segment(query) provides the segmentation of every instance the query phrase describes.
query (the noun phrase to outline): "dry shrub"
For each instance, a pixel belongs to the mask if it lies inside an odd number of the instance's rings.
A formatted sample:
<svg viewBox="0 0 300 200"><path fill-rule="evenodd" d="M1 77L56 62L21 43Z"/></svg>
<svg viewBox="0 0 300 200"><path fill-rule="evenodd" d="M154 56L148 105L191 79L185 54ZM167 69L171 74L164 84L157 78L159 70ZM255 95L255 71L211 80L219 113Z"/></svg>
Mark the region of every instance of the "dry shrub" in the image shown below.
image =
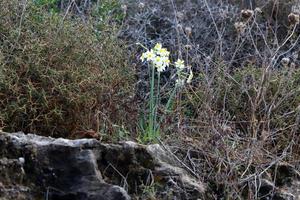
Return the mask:
<svg viewBox="0 0 300 200"><path fill-rule="evenodd" d="M77 131L93 129L95 132L112 133L116 127L124 127L124 129L130 129L135 116L130 102L134 84L133 72L128 62L127 56L124 50L124 44L117 40L112 29L96 33L92 20L83 22L76 16L66 13L51 14L41 6L36 6L33 1L4 0L0 2L0 69L1 73L0 88L0 104L1 112L0 116L2 127L5 131L21 131L54 136L62 136L66 137Z"/></svg>
<svg viewBox="0 0 300 200"><path fill-rule="evenodd" d="M201 67L194 81L194 85L187 87L186 91L182 96L181 113L179 113L181 124L179 131L181 135L178 145L182 154L183 158L195 172L200 177L211 184L212 194L211 199L218 199L226 197L234 199L261 199L263 187L257 186L257 182L270 179L275 185L280 181L278 177L270 177L272 170L284 162L292 166L299 166L299 154L300 98L299 84L300 80L300 70L297 62L297 55L293 56L293 46L298 44L299 35L290 31L287 37L292 36L287 45L281 43L277 46L261 46L258 51L257 56L253 57L254 62L238 68L232 68L228 66L228 62L218 62L211 59L203 63L198 63ZM170 144L174 144L174 137L170 136ZM248 32L250 38L254 33ZM266 53L266 47L271 50ZM255 47L259 45L253 42Z"/></svg>
<svg viewBox="0 0 300 200"><path fill-rule="evenodd" d="M181 97L180 112L178 108L175 123L180 119L180 124L170 130L166 141L183 161L198 175L199 179L209 184L210 194L206 199L219 199L227 197L231 199L259 199L263 189L256 185L256 181L271 180L275 185L281 180L277 177L269 177L275 168L283 163L287 163L291 166L299 166L300 102L300 69L290 67L286 68L272 69L266 73L266 69L250 65L233 71L229 73L224 65L218 63L214 71L207 75L204 71L197 76L197 83L188 87ZM266 81L262 81L266 77Z"/></svg>
<svg viewBox="0 0 300 200"><path fill-rule="evenodd" d="M212 1L205 0L193 1L149 1L145 0L140 8L133 4L133 9L129 6L129 10L133 11L127 19L122 36L150 47L157 42L161 42L171 50L175 60L179 55L192 67L194 74L193 84L186 86L184 91L179 91L173 104L173 113L168 113L162 124L162 131L164 135L164 142L171 146L174 152L199 179L211 184L211 199L260 199L260 188L255 182L265 179L277 182L276 177L267 178L271 170L284 162L299 166L299 137L300 111L299 68L300 64L299 53L299 24L287 23L289 13L293 1L256 1L262 9L250 10L251 16L244 18L239 7L220 0ZM164 90L162 96L167 96L174 83L168 78L173 76L171 71L165 74ZM140 70L140 83L147 82L144 70ZM279 2L279 6L283 6L278 13L271 11L279 7L273 2ZM162 108L161 115L166 114Z"/></svg>

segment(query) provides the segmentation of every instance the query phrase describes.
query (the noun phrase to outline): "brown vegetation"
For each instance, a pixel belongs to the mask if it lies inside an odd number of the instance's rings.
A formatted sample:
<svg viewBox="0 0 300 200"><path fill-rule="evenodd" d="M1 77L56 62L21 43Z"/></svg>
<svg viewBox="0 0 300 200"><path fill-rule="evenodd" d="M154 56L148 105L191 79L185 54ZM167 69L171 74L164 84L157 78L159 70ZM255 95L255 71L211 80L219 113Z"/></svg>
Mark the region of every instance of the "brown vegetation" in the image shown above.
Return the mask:
<svg viewBox="0 0 300 200"><path fill-rule="evenodd" d="M47 135L68 137L72 132L92 129L97 132L113 133L115 126L123 126L129 129L133 127L126 120L132 122L135 116L135 111L128 107L131 102L134 80L133 71L128 62L127 56L122 43L110 34L115 31L112 27L97 34L96 25L93 21L83 21L70 13L52 14L48 13L47 7L35 5L32 1L25 2L5 0L0 2L0 53L1 57L0 64L1 69L0 91L1 125L4 131L22 131Z"/></svg>
<svg viewBox="0 0 300 200"><path fill-rule="evenodd" d="M300 103L299 15L291 9L292 1L256 1L255 9L242 10L234 4L226 4L221 1L167 1L151 0L138 4L132 2L122 6L124 17L118 36L130 44L126 45L117 38L113 28L97 24L92 20L83 20L73 15L57 13L53 15L30 4L25 6L18 1L5 0L0 2L0 77L0 114L1 126L8 131L19 130L57 136L93 137L100 132L110 138L121 138L128 133L135 135L142 134L143 130L136 123L142 124L144 116L147 112L149 95L149 71L140 62L141 49L138 43L150 48L159 41L171 51L172 61L180 57L190 66L194 74L193 82L177 91L175 98L170 104L170 110L166 111L164 107L174 85L174 71L171 69L161 74L161 100L158 114L163 116L160 126L161 134L161 144L168 144L173 153L193 175L200 180L211 184L212 198L219 199L225 197L233 199L260 199L260 189L257 185L257 180L267 179L283 162L292 166L299 165ZM268 179L277 184L276 176ZM135 72L138 80L134 79Z"/></svg>

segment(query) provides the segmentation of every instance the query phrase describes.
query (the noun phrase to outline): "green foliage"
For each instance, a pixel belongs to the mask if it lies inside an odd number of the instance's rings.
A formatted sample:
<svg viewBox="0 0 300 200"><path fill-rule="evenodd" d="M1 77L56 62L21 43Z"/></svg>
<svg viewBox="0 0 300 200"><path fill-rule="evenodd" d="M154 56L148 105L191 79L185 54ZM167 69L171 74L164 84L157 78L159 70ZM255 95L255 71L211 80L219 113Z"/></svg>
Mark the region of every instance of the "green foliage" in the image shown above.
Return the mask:
<svg viewBox="0 0 300 200"><path fill-rule="evenodd" d="M122 22L122 21L124 18L124 13L122 10L121 5L119 0L105 0L101 2L101 4L95 8L93 14L98 17L100 21L105 22L112 19L118 22Z"/></svg>
<svg viewBox="0 0 300 200"><path fill-rule="evenodd" d="M128 63L127 56L124 50L124 44L117 40L112 31L108 34L96 35L93 26L93 22L89 21L84 24L75 16L66 16L63 20L63 16L49 14L40 4L47 3L53 5L55 1L39 1L39 6L30 0L25 7L19 0L5 0L0 2L0 73L0 106L1 110L0 117L2 128L7 131L21 131L57 136L68 136L78 130L85 130L92 129L99 133L113 133L115 125L129 129L135 116L128 97L132 95L134 81L132 69Z"/></svg>
<svg viewBox="0 0 300 200"><path fill-rule="evenodd" d="M158 111L161 104L161 97L162 97L160 85L161 73L165 71L171 64L176 68L176 83L172 93L168 98L165 108L161 109L165 112L169 112L171 106L175 97L177 89L182 88L186 83L190 84L193 77L193 75L191 68L186 66L183 60L179 59L174 63L171 63L169 59L170 53L166 48L162 48L162 44L157 43L153 49L149 50L145 48L147 51L141 55L140 60L148 62L150 77L149 76L150 85L149 108L149 112L146 120L142 120L140 124L143 133L142 141L154 141L160 137L160 128L162 120L165 116L161 115ZM157 79L156 76L156 71L157 73Z"/></svg>
<svg viewBox="0 0 300 200"><path fill-rule="evenodd" d="M35 5L35 6L40 7L45 7L52 13L58 13L59 11L58 5L59 1L60 0L33 0L33 1Z"/></svg>
<svg viewBox="0 0 300 200"><path fill-rule="evenodd" d="M122 10L120 1L118 0L104 0L98 4L93 7L90 11L90 16L93 20L95 30L98 35L102 33L103 32L108 32L112 30L113 28L118 27L122 24L123 20L124 20L125 14L124 10Z"/></svg>

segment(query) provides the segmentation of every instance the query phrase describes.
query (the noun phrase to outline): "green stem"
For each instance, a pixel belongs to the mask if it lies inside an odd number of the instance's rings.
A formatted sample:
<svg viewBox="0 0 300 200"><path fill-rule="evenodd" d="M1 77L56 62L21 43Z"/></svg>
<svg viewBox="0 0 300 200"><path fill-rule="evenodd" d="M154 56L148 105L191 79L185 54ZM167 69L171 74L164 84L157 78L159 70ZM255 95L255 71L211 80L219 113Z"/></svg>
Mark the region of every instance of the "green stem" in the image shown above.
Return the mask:
<svg viewBox="0 0 300 200"><path fill-rule="evenodd" d="M160 90L160 72L158 72L158 80L157 85L157 89L156 93L157 92L156 96L155 109L154 124L154 128L155 138L157 135L156 136L157 132L157 131L159 127L159 124L157 122L157 117L159 105L160 99L159 100Z"/></svg>
<svg viewBox="0 0 300 200"><path fill-rule="evenodd" d="M177 87L174 87L174 88L169 98L165 108L166 113L168 113L170 112L170 108L172 101L174 98L176 94ZM164 116L160 118L159 123L157 125L161 124L164 119L165 119L166 115L166 114Z"/></svg>
<svg viewBox="0 0 300 200"><path fill-rule="evenodd" d="M154 122L154 114L155 110L154 105L154 92L155 76L155 69L152 65L151 83L150 84L150 110L149 121L149 125L148 138L151 138L153 136Z"/></svg>
<svg viewBox="0 0 300 200"><path fill-rule="evenodd" d="M170 105L172 101L176 94L177 87L175 86L170 96L166 105L166 111L169 112Z"/></svg>

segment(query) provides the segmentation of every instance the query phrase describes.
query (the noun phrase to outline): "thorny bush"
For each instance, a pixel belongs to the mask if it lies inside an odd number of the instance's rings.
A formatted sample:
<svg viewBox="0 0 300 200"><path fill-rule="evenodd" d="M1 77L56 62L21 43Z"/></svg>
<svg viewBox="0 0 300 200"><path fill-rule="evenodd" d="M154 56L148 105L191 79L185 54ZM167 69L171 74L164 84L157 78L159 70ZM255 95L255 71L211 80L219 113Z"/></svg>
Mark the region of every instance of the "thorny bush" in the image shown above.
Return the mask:
<svg viewBox="0 0 300 200"><path fill-rule="evenodd" d="M134 130L131 121L135 121L135 112L131 105L134 80L133 71L129 64L123 43L114 36L114 26L108 32L104 31L100 32L95 28L96 24L91 20L81 21L83 19L65 11L61 13L48 12L47 6L37 5L34 1L2 0L0 4L0 110L1 128L6 131L21 131L60 137L67 137L79 131L84 131L92 129L95 133L107 134L119 131Z"/></svg>

